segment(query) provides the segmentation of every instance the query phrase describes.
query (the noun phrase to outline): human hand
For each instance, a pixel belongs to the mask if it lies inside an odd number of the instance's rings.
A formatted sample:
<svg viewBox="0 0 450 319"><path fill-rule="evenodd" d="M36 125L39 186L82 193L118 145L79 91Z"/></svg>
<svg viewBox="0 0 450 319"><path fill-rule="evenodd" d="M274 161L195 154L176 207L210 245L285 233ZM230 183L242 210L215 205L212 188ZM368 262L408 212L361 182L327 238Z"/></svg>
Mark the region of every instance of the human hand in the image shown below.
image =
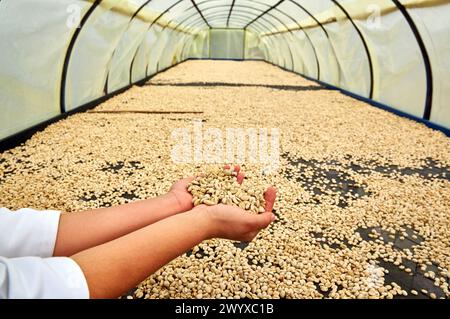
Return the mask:
<svg viewBox="0 0 450 319"><path fill-rule="evenodd" d="M178 213L184 212L190 210L194 207L193 202L192 204L193 196L188 192L187 188L189 184L195 177L189 177L180 180L173 184L169 192L176 200L178 204L179 208L177 209ZM237 174L237 180L241 185L244 179L244 174L240 170L240 166L234 166L234 170ZM231 167L227 165L223 168L228 169Z"/></svg>
<svg viewBox="0 0 450 319"><path fill-rule="evenodd" d="M269 226L275 219L275 215L271 212L273 207L276 196L276 189L273 187L269 187L264 194L265 201L266 199L265 208L266 212L258 215L251 214L238 207L225 205L221 204L213 206L199 205L193 211L199 212L200 218L206 218L209 229L209 238L221 238L239 241L244 241L248 242L254 239L259 232L261 230Z"/></svg>

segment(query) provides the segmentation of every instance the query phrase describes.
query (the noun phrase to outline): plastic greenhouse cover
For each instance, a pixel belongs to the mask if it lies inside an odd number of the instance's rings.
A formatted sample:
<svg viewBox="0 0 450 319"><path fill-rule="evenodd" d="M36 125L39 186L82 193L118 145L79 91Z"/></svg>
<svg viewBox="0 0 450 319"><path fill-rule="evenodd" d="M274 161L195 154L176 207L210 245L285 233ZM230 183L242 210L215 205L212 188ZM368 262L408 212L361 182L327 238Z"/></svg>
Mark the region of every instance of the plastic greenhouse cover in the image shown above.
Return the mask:
<svg viewBox="0 0 450 319"><path fill-rule="evenodd" d="M41 1L37 7L35 0L7 1L0 2L0 104L1 108L0 125L0 139L4 138L54 117L60 113L59 96L59 86L64 58L67 47L66 41L74 31L74 26L68 18L67 10L73 6L83 15L88 9L88 3L81 1L69 1L49 0Z"/></svg>

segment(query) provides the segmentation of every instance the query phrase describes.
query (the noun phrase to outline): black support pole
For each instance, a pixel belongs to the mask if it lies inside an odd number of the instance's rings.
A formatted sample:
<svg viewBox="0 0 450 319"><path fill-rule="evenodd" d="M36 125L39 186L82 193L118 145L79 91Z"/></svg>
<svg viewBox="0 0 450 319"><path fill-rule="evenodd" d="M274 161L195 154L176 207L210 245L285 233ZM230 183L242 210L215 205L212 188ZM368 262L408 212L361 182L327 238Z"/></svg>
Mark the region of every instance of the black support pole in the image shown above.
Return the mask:
<svg viewBox="0 0 450 319"><path fill-rule="evenodd" d="M425 104L423 118L426 120L430 120L431 113L433 100L433 75L431 63L428 52L418 29L412 18L405 7L397 0L392 0L404 17L409 25L415 37L421 52L425 67L427 87Z"/></svg>
<svg viewBox="0 0 450 319"><path fill-rule="evenodd" d="M82 30L89 18L101 2L103 0L96 0L91 6L81 20L79 27L75 31L71 39L65 56L62 73L60 89L60 109L61 113L66 113L66 95L65 97L66 89L67 75L70 62L71 55L77 40Z"/></svg>
<svg viewBox="0 0 450 319"><path fill-rule="evenodd" d="M231 5L230 8L227 20L227 22L226 26L229 27L230 18L232 14L232 13L235 3L236 0L233 0Z"/></svg>
<svg viewBox="0 0 450 319"><path fill-rule="evenodd" d="M197 5L195 1L196 0L191 0L192 3L195 8L200 16L202 17L206 25L210 28L212 27L210 25L204 16L202 12Z"/></svg>
<svg viewBox="0 0 450 319"><path fill-rule="evenodd" d="M244 29L246 29L252 24L260 18L264 16L264 15L272 10L278 6L286 0L280 0L275 4L267 9L267 10L263 12L259 15L256 17L245 26Z"/></svg>
<svg viewBox="0 0 450 319"><path fill-rule="evenodd" d="M346 10L338 1L334 0L329 0L331 1L345 14L347 18L351 23L358 34L363 44L368 61L369 66L370 78L370 87L369 98L373 100L374 84L374 77L373 64L370 52L366 41L362 33L359 29L356 24L353 20L350 15Z"/></svg>

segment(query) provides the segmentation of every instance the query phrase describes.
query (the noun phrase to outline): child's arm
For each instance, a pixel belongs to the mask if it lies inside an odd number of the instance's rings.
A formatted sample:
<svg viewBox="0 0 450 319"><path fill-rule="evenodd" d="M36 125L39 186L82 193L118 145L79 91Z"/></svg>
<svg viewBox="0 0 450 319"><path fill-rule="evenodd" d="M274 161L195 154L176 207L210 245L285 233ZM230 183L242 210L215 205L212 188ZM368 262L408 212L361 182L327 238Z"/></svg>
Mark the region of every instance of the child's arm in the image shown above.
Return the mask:
<svg viewBox="0 0 450 319"><path fill-rule="evenodd" d="M70 256L86 249L97 246L125 235L144 227L176 214L188 211L193 208L192 200L192 196L187 190L187 186L193 177L180 180L173 185L167 194L151 199L139 201L114 207L97 209L78 213L62 214L60 218L57 237L53 255L56 256ZM239 165L234 168L237 173L238 181L242 183L244 176L240 171Z"/></svg>
<svg viewBox="0 0 450 319"><path fill-rule="evenodd" d="M173 216L139 230L113 241L87 250L77 254L72 257L82 270L86 278L89 288L91 298L115 298L128 291L170 261L206 239L217 237L235 240L249 241L253 239L261 229L266 228L276 217L270 212L258 215L252 215L236 207L218 205L210 207L200 206L186 213ZM273 207L273 201L268 206Z"/></svg>
<svg viewBox="0 0 450 319"><path fill-rule="evenodd" d="M164 195L151 199L139 201L114 207L104 208L75 213L62 214L60 219L57 238L53 255L56 256L69 256L86 249L102 244L120 237L146 226L173 215L182 212L179 202L173 193L170 192Z"/></svg>

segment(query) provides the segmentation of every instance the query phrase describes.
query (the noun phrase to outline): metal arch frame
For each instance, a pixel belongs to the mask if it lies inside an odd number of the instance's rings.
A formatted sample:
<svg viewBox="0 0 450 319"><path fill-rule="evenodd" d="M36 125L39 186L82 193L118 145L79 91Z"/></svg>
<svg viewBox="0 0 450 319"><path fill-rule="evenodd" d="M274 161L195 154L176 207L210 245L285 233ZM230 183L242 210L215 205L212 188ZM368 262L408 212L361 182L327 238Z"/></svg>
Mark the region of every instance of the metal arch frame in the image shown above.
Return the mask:
<svg viewBox="0 0 450 319"><path fill-rule="evenodd" d="M254 1L260 5L266 6L270 7L265 11L265 13L260 16L261 19L264 15L268 15L276 20L287 29L288 29L284 22L283 22L277 17L269 13L271 10L275 10L295 23L301 27L296 20L289 15L283 11L278 9L277 7L285 1L283 0L284 1L280 1L276 4L271 6L267 4L259 2L260 1ZM301 28L308 40L310 44L313 49L313 52L316 60L317 68L317 73L319 80L320 78L320 65L316 49L313 43L306 32ZM294 61L291 49L289 44L286 40L287 45L289 49L293 68L295 67ZM255 21L259 19L254 19L253 24ZM249 7L247 6L242 6L241 4L241 7Z"/></svg>
<svg viewBox="0 0 450 319"><path fill-rule="evenodd" d="M284 39L287 44L291 59L291 63L294 68L295 63L293 57L290 46L289 45L285 39ZM177 27L193 17L197 16L197 14L192 14L187 17L180 22L178 23ZM220 8L223 7L228 7L228 5L217 5L219 6L214 6L204 9L203 11ZM287 29L287 26L280 20L278 18L274 16L269 14L269 15L282 25L286 27ZM274 28L276 29L276 25L275 25L270 21L266 19L263 19L263 21L269 24ZM197 19L190 24L190 26L196 26L197 23L201 21L198 17ZM259 21L258 20L258 24L260 24L263 29L271 30L269 28ZM249 8L256 11L261 11L258 9L243 5L238 6L240 7ZM250 12L240 11L239 10L239 15L243 17L245 17L241 14L251 14ZM220 12L214 12L214 14L220 14ZM257 2L261 5L268 5ZM256 29L258 32L262 32L260 30ZM190 8L185 11L186 12L192 8ZM252 18L250 17L244 16L246 17L244 18ZM211 16L208 17L211 18Z"/></svg>
<svg viewBox="0 0 450 319"><path fill-rule="evenodd" d="M221 14L223 15L218 16L214 16L212 21L215 23L216 23L219 21L225 20L226 23L228 16L228 14L226 13ZM246 21L248 21L241 15L237 16L234 17L239 19L234 19L234 22L239 23L243 23ZM232 30L236 29L243 30L242 28L238 28L222 27L214 27L213 25L213 29L227 29Z"/></svg>
<svg viewBox="0 0 450 319"><path fill-rule="evenodd" d="M425 108L423 118L429 120L431 112L433 97L433 77L431 63L426 47L416 25L404 6L397 0L392 0L398 9L403 15L415 37L420 49L425 66L427 86ZM60 107L61 113L66 112L66 89L68 70L72 53L81 31L89 18L103 0L96 0L91 6L80 21L80 27L76 29L72 36L65 56L61 78L60 97ZM371 82L369 98L373 99L374 79L372 58L366 41L362 33L344 7L337 0L330 0L344 13L357 32L364 46L367 56L369 65ZM281 0L272 6L248 23L244 28L244 30L249 26L254 23L286 0ZM292 0L289 0L307 13L310 17L314 19L328 37L327 31L319 21L300 4ZM184 1L180 0L172 5L167 9L156 19L151 23L149 29L165 14L174 7ZM194 0L191 1L198 13L204 20L205 24L211 27L204 16L202 12L198 7ZM130 20L130 24L135 17L151 0L148 0L134 13ZM233 8L235 5L235 0L233 0L230 9L227 20L228 25L231 18ZM131 75L134 59L138 50L137 49L130 67L130 83L131 81ZM279 20L275 19L283 25L285 24ZM107 82L109 75L109 69L108 71ZM216 8L221 6L210 7ZM292 20L292 18L285 14L287 16ZM142 44L137 47L139 49ZM259 9L251 8L255 10ZM296 22L297 25L301 26Z"/></svg>
<svg viewBox="0 0 450 319"><path fill-rule="evenodd" d="M196 2L194 1L196 0L190 0L193 5L198 13L203 19L206 25L211 29L211 27L208 22L206 18L204 16L201 10L198 6Z"/></svg>
<svg viewBox="0 0 450 319"><path fill-rule="evenodd" d="M274 9L285 1L286 0L279 0L277 3L271 6L267 10L263 12L252 20L245 26L244 25L244 30L245 30L252 24L262 17L267 14L272 10Z"/></svg>
<svg viewBox="0 0 450 319"><path fill-rule="evenodd" d="M133 58L132 64L130 66L130 84L132 84L132 70L135 58L140 48L144 42L146 38L147 37L144 37L141 43L137 48ZM194 37L194 38L198 36L198 33L197 35L191 34L190 35L186 34L182 37L186 37L189 36ZM147 60L146 67L146 76L148 76L147 71L148 73L148 69L149 63ZM186 46L188 42L186 41L183 46L182 50L182 54L185 49L185 45ZM172 32L176 30L175 29L172 29L168 32ZM149 32L151 28L150 28L146 31ZM163 31L166 28L162 28Z"/></svg>
<svg viewBox="0 0 450 319"><path fill-rule="evenodd" d="M295 65L293 56L292 51L286 39L282 38L285 41L288 48L291 61L291 62L293 69L295 69ZM268 40L272 43L271 45L275 47L276 47L276 43L274 39L268 38ZM286 61L284 61L284 66L283 66L286 70ZM284 60L284 58L282 59Z"/></svg>
<svg viewBox="0 0 450 319"><path fill-rule="evenodd" d="M204 12L211 9L220 8L226 8L230 7L230 9L233 4L229 5L231 4L220 4L209 7L202 9L202 12ZM251 7L247 5L246 6L246 3L238 5L236 4L232 7L244 7L249 8L255 10L259 12L264 12L260 10L261 9ZM193 9L195 8L193 7L189 7L181 13L178 17L179 19L180 17L184 18L184 14L188 12ZM271 6L265 3L262 3L258 1L253 1L259 5L268 7L270 8ZM206 0L203 1L198 3L198 5L201 5L210 1ZM169 21L170 24L173 20L173 19ZM190 16L196 16L196 14L194 14ZM276 21L280 22L279 20ZM216 1L218 0L213 0ZM187 20L189 19L184 19Z"/></svg>
<svg viewBox="0 0 450 319"><path fill-rule="evenodd" d="M184 18L184 16L183 15L193 9L195 9L194 6L192 6L181 12L180 13L176 18ZM213 7L204 8L202 12L206 12L204 11L209 10L217 7L219 6L211 6ZM208 2L209 1L202 1L204 2L200 2L196 5L201 5ZM169 25L173 20L174 22L174 19L170 19L172 20L169 20ZM197 11L197 13L192 15L192 16L196 16L198 13ZM228 7L228 5L221 5L224 6ZM219 0L215 0L213 1L217 1Z"/></svg>
<svg viewBox="0 0 450 319"><path fill-rule="evenodd" d="M60 113L66 113L66 90L67 78L68 70L72 53L78 38L83 28L93 13L103 0L96 0L90 7L80 21L80 25L75 31L70 40L66 53L64 60L61 78L60 93Z"/></svg>
<svg viewBox="0 0 450 319"><path fill-rule="evenodd" d="M423 118L428 121L430 120L432 108L433 98L433 73L430 58L424 42L418 29L414 21L410 15L405 7L397 0L391 0L402 14L407 22L412 32L415 37L421 53L424 63L426 75L427 86L425 104Z"/></svg>
<svg viewBox="0 0 450 319"><path fill-rule="evenodd" d="M174 3L163 11L164 12L161 12L155 20L150 23L147 31L155 24L166 14L172 9L178 5L179 4L184 2L184 0L178 0L178 1ZM171 22L171 20L170 20L166 26L170 24Z"/></svg>
<svg viewBox="0 0 450 319"><path fill-rule="evenodd" d="M213 16L212 15L208 17L210 20L211 22L211 18L220 18L220 19L228 17L226 13L219 12L215 12ZM271 30L261 23L259 24L257 28L254 28L259 32L263 32L258 28L261 27L262 29L263 30ZM242 19L242 21L244 22L248 21L246 19L250 17L242 15L245 13L240 12L238 16L239 19L243 18ZM201 23L201 19L194 24L191 24L191 26L196 26L196 25ZM243 31L245 31L242 29L238 29ZM216 29L214 28L213 28L209 30ZM184 22L180 22L180 24L182 23Z"/></svg>
<svg viewBox="0 0 450 319"><path fill-rule="evenodd" d="M164 10L149 26L146 32L147 33L150 31L154 24L158 21L166 14L172 9L179 4L184 2L184 0L179 0ZM145 37L144 37L142 42L141 43L137 48L133 56L132 62L130 65L130 70L129 75L130 73L129 83L131 86L132 82L132 71L135 59L137 54L139 50L142 45L143 41L145 41ZM166 25L162 28L165 29L173 20L174 19L170 19ZM185 12L194 8L193 5L186 10L183 12ZM146 75L147 77L148 64L147 62L146 71Z"/></svg>
<svg viewBox="0 0 450 319"><path fill-rule="evenodd" d="M230 18L235 4L236 0L233 0L231 5L230 8L227 20L226 27L229 27Z"/></svg>
<svg viewBox="0 0 450 319"><path fill-rule="evenodd" d="M351 23L358 34L363 44L367 57L369 65L370 81L370 87L369 98L373 100L374 86L374 74L372 58L366 41L361 31L353 20L350 15L344 7L336 0L329 0L332 2L345 14L347 18Z"/></svg>
<svg viewBox="0 0 450 319"><path fill-rule="evenodd" d="M181 56L184 56L184 53L186 49L186 47L189 43L190 46L194 40L198 37L198 33L196 36L192 36L193 38L193 39L186 41L185 42L183 45L181 52ZM147 70L146 71L147 73Z"/></svg>
<svg viewBox="0 0 450 319"><path fill-rule="evenodd" d="M302 5L293 0L287 0L289 1L295 5L302 10L318 24L323 31L327 37L328 39L329 37L328 33L322 23L308 10Z"/></svg>
<svg viewBox="0 0 450 319"><path fill-rule="evenodd" d="M252 27L258 32L256 33L260 33L266 30L270 30L270 29L259 21L258 22L255 26ZM286 42L286 45L289 52L289 58L290 56L292 66L295 68L295 61L293 57L291 48L289 44L285 38L282 38L283 41ZM224 13L216 12L214 17L217 18L224 18L226 17L226 13ZM245 22L246 20L245 19L249 17L248 16L244 16L242 15L243 11L240 11L237 15L235 14L234 16L243 17ZM273 41L274 40L270 39L269 40L271 43L271 45L275 46ZM201 21L200 20L195 23L201 23ZM258 28L262 27L262 31ZM271 26L275 27L274 25ZM242 30L244 29L239 29Z"/></svg>
<svg viewBox="0 0 450 319"><path fill-rule="evenodd" d="M181 34L181 38L180 40L184 43L181 50L181 55L183 55L183 53L187 44L192 42L188 40L187 41L183 38L190 37L194 37L193 35L183 34L182 36ZM146 66L146 73L148 68L148 63ZM173 32L173 28L172 30L169 32Z"/></svg>
<svg viewBox="0 0 450 319"><path fill-rule="evenodd" d="M235 7L249 8L253 10L263 12L275 20L287 29L287 27L282 20L271 14L267 11L261 11L258 9L245 5L235 5ZM291 48L288 42L284 39L287 44L291 59L291 63L294 68L295 64L292 53ZM204 9L203 11L220 8L226 8L230 5L217 5L219 6L214 6ZM178 25L185 23L188 20L197 15L194 14L187 17L181 21ZM260 15L264 22L270 24L274 29L278 28L269 20L264 18ZM257 22L266 29L271 30L265 26L260 21L256 21L256 20L251 23L255 23ZM241 13L250 14L252 13L240 10L239 15L243 15ZM191 25L197 25L197 20L200 21L198 18L192 22ZM263 3L257 2L259 5L270 6ZM221 13L219 12L215 12L212 14ZM238 15L237 14L235 12L234 16ZM256 31L260 32L257 28ZM186 13L189 9L185 11ZM211 18L211 16L208 17ZM247 17L250 18L252 17Z"/></svg>
<svg viewBox="0 0 450 319"><path fill-rule="evenodd" d="M415 37L423 58L426 75L427 87L424 110L423 119L430 120L431 113L433 100L433 90L434 84L433 73L431 63L427 49L418 29L414 21L410 15L407 10L400 1L396 0L392 0L408 24L412 32ZM288 0L304 10L308 15L315 20L325 33L329 37L327 32L323 25L311 14L306 10L300 4L293 0ZM372 95L371 99L374 97Z"/></svg>
<svg viewBox="0 0 450 319"><path fill-rule="evenodd" d="M186 17L182 20L176 25L177 27L181 25L185 24L185 22L192 18L198 16L195 14L193 14ZM203 21L199 18L196 19L189 24L189 28L198 27L198 23L196 22ZM204 9L204 11L213 9L222 8L228 7L228 5L220 5L222 6L209 7L211 8ZM208 16L209 20L211 17L211 15L214 15L218 13L224 13L222 12L215 12ZM244 13L250 13L248 12L241 12ZM249 7L252 9L254 8ZM256 10L255 8L254 10Z"/></svg>
<svg viewBox="0 0 450 319"><path fill-rule="evenodd" d="M317 70L317 77L319 81L321 72L320 64L317 53L316 49L312 41L309 36L301 25L293 18L289 15L285 14L284 12L277 8L274 8L274 10L283 14L296 24L297 24L300 29L305 35L311 46L313 50L314 55L316 60Z"/></svg>
<svg viewBox="0 0 450 319"><path fill-rule="evenodd" d="M72 37L65 57L62 75L60 94L60 106L61 112L66 112L66 105L65 96L68 67L70 62L70 58L74 47L82 28L86 23L89 18L101 2L101 0L96 0L85 14L80 23L80 28L77 29ZM364 45L368 57L371 74L371 87L370 98L373 98L373 67L370 54L367 44L362 34L346 10L335 0L330 0L343 11L358 33ZM272 6L248 23L244 28L244 30L282 3L285 1L281 0ZM158 16L150 25L147 31L164 15L174 7L183 1L181 0L174 3ZM129 82L132 83L132 71L134 60L138 51L142 44L142 42L138 47L134 55L130 68L130 77ZM191 0L199 15L203 18L205 23L211 28L210 26L195 2ZM139 11L143 9L151 0L149 0L133 15L130 21L137 15ZM289 44L287 43L290 53L292 65L294 65L294 62L291 50ZM431 96L430 92L427 92L427 106L429 102ZM274 18L283 25L285 24L277 18L270 15L273 19ZM430 72L427 72L427 81L432 84L432 78L428 80L428 75ZM430 113L431 107L426 108L425 112ZM300 7L303 7L294 1L290 0L292 2L296 4ZM273 24L265 19L263 20L271 25ZM427 85L427 90L430 91L430 85ZM213 8L217 8L221 6L214 6ZM429 64L430 71L431 71L431 65ZM257 11L259 9L251 8ZM107 80L109 75L109 70L108 72ZM417 28L414 29L418 32ZM323 30L326 31L322 26Z"/></svg>
<svg viewBox="0 0 450 319"><path fill-rule="evenodd" d="M226 13L220 12L216 12L212 15L208 16L208 18L211 22L211 18L224 18L226 17ZM202 19L201 21L198 17L197 20L193 25L191 22L190 27L192 28L196 27L198 24L202 23ZM184 20L180 21L176 27L183 24L185 21L197 15L192 15L190 16L185 18ZM238 16L242 17L243 21L247 21L246 19L250 17L246 16L244 16L241 11ZM261 28L264 28L261 30L271 30L265 26L265 25L261 23ZM210 7L212 8L207 8L210 9L214 9L218 7ZM258 32L262 32L262 31L258 29L257 28ZM172 32L173 32L173 30L169 31ZM187 44L183 45L186 46L186 45ZM242 30L244 29L239 29Z"/></svg>
<svg viewBox="0 0 450 319"><path fill-rule="evenodd" d="M114 49L108 62L108 66L110 64L113 59L116 52L117 48L121 42L124 36L129 29L135 17L153 0L148 0L142 4L134 13L130 19L129 23L126 29L122 34L115 48ZM108 84L111 68L109 68L108 71L104 87L104 93L108 95Z"/></svg>
<svg viewBox="0 0 450 319"><path fill-rule="evenodd" d="M334 4L345 14L347 18L355 29L359 36L362 42L366 52L369 66L370 76L370 87L369 98L371 99L373 98L374 84L373 66L372 59L370 53L368 49L367 43L362 33L356 25L351 17L345 9L345 8L340 5L336 0L329 0ZM338 59L330 40L329 35L322 23L320 23L314 15L302 5L293 0L287 0L289 1L298 7L302 10L309 16L313 19L322 30L330 43L331 48L333 48L333 52L336 60L339 65L339 59ZM284 33L287 31L283 31L279 33ZM272 33L276 35L276 32Z"/></svg>
<svg viewBox="0 0 450 319"><path fill-rule="evenodd" d="M214 9L224 8L228 8L229 6L230 5L225 5L221 5L213 6L203 9L203 13L204 12ZM240 5L235 4L234 7L237 8L246 8L257 11L258 12L263 12L259 9L253 7L242 4L243 5L239 4ZM197 16L197 14L191 14L182 20L178 25L185 23L185 22L193 17ZM245 13L252 14L252 13L245 11L241 10L237 12L240 13ZM276 18L275 19L276 21L283 25L283 22ZM262 3L256 2L260 5L262 5L266 6L268 5ZM191 9L191 7L184 12L182 13L185 13ZM273 15L268 15L274 19ZM264 19L265 22L269 21L266 19ZM275 24L272 26L276 28ZM194 21L195 24L198 21ZM215 12L213 13L217 13L219 12ZM206 17L208 17L207 14ZM235 15L234 13L233 16Z"/></svg>
<svg viewBox="0 0 450 319"><path fill-rule="evenodd" d="M217 15L211 16L209 17L213 19L215 19L211 21L214 21L218 18L222 19L227 17L227 14L218 12ZM256 28L254 28L255 30L259 32L267 30L269 30L266 26L262 24L258 24ZM235 20L240 23L240 22L247 21L246 18L248 18L248 16L245 16L241 14L237 15L234 16L238 18L238 19ZM200 21L196 21L194 25L197 25L199 22ZM241 30L244 30L240 28L238 28ZM214 28L212 29L216 29L218 28ZM263 29L260 29L261 28Z"/></svg>
<svg viewBox="0 0 450 319"><path fill-rule="evenodd" d="M150 23L149 22L149 26L145 32L146 35L154 25L168 12L179 4L184 2L184 0L178 0L178 1L174 3L168 7L162 12L160 14L155 20ZM132 61L130 65L129 76L129 85L132 85L132 71L135 59L137 54L139 50L142 45L142 42L141 42L134 53ZM143 41L144 41L146 37L144 35Z"/></svg>
<svg viewBox="0 0 450 319"><path fill-rule="evenodd" d="M201 11L200 9L194 1L195 0L191 0L194 6L184 11L186 12L195 7L197 13L185 19L176 25L175 29L182 25L186 21L190 19L190 18L199 14L203 21L211 28L206 18L202 13L206 10L218 8L223 7L228 7L228 5L224 5L209 7ZM182 0L174 3L170 6L155 19L150 25L148 30L168 12L183 1ZM148 0L134 13L127 28L123 34L128 30L129 26L134 18L143 8L149 4L153 0ZM135 58L138 51L142 44L140 44L137 49L133 57L130 67L129 83L132 84L132 71ZM107 89L108 81L110 70L108 70L108 74L106 78L105 87L104 92L107 93ZM273 16L268 14L273 18L286 27L284 23L280 20ZM245 7L257 11L259 10L248 6L242 6L240 7ZM170 23L174 20L169 20L169 23L163 27L163 31ZM230 8L230 15L234 4L234 0ZM271 22L267 21L271 26L275 27ZM117 48L114 49L112 59ZM194 26L192 24L188 26L191 28ZM257 3L261 5L267 5L265 4L261 3ZM295 62L292 59L292 64ZM261 24L262 27L265 24ZM290 57L292 58L292 52ZM289 49L290 51L290 47L288 44ZM284 0L280 2L281 4ZM266 21L266 19L263 20Z"/></svg>
<svg viewBox="0 0 450 319"><path fill-rule="evenodd" d="M248 18L250 17L246 15L251 13L245 11L241 11L238 13L236 13L233 15L239 17L244 18ZM220 15L225 14L227 13L219 12L213 12L209 17L209 18L213 18L217 16L217 14L221 14ZM263 26L264 26L263 30L270 30L270 28L260 21L258 21L258 25ZM277 27L273 23L266 19L263 19L264 22L270 25L270 27ZM198 22L202 20L197 19L191 22L193 25L197 25ZM190 16L191 19L194 16ZM244 15L245 13L245 17Z"/></svg>
<svg viewBox="0 0 450 319"><path fill-rule="evenodd" d="M274 15L269 13L271 10L275 10L285 16L292 21L293 21L298 25L297 21L289 15L283 11L278 9L277 6L283 3L285 1L283 0L271 6L267 4L258 1L254 1L259 5L269 7L268 9L264 11L259 15L258 14L257 19L250 20L253 22L247 25L247 26L251 24L256 22L258 19L263 18L264 15L267 15L274 19L283 26L288 29L284 22ZM302 30L304 33L313 49L313 52L316 60L317 68L317 75L320 80L320 63L317 55L317 51L313 43L306 32ZM245 8L249 8L256 11L260 11L261 10L242 4L236 6L238 7ZM292 52L290 52L292 64L294 68L294 62ZM289 51L291 51L290 44L286 41ZM229 5L224 5L220 6L215 6L214 8L222 7L226 7ZM276 30L276 26L272 25L267 19L267 22L270 23ZM240 13L246 11L237 11ZM249 11L245 13L250 13ZM265 21L266 19L262 19ZM260 32L259 30L256 31Z"/></svg>
<svg viewBox="0 0 450 319"><path fill-rule="evenodd" d="M211 22L211 18L214 18L217 14L221 14L227 16L229 15L225 12L221 11L216 11L218 12L214 12L208 15L208 17L210 20ZM189 26L192 27L192 26L196 27L200 26L198 22L202 21L198 18L191 22L190 22ZM188 20L195 17L197 15L191 15L187 17L180 22L179 23L179 24L183 24L184 23ZM247 14L248 12L240 12L239 16L243 17L242 16L242 13L243 13ZM212 9L216 9L219 7L215 7L213 8L209 8ZM248 16L245 17L248 18Z"/></svg>
<svg viewBox="0 0 450 319"><path fill-rule="evenodd" d="M301 4L300 4L293 0L287 0L297 6L299 8L311 18L316 22L323 32L325 36L334 55L335 60L339 67L339 60L332 44L327 31L321 22L307 9ZM307 34L306 30L304 30L305 34ZM296 23L300 26L301 26L300 23Z"/></svg>

